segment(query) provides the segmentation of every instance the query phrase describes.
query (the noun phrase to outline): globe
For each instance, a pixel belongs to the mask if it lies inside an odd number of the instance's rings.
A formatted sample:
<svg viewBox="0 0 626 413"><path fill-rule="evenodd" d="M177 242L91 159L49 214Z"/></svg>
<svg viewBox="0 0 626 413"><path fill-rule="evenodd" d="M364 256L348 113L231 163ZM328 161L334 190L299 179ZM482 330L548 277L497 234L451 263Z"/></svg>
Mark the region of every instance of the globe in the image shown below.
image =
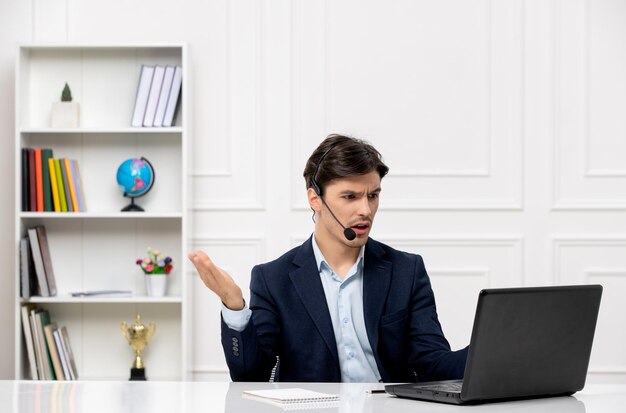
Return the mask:
<svg viewBox="0 0 626 413"><path fill-rule="evenodd" d="M123 212L134 211L144 211L143 208L135 204L135 198L142 196L149 192L154 183L155 177L154 169L149 161L145 157L139 158L131 158L122 162L118 168L117 173L117 182L123 192L123 195L131 199L131 203L122 209Z"/></svg>

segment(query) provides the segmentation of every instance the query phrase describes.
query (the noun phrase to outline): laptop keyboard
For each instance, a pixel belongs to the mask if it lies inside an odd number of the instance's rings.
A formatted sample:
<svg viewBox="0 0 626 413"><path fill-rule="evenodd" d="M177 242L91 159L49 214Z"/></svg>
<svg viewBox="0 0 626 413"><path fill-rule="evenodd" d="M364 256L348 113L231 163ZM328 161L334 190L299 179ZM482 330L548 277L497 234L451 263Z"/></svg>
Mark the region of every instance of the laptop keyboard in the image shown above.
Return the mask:
<svg viewBox="0 0 626 413"><path fill-rule="evenodd" d="M436 391L443 392L460 393L462 388L462 382L454 382L450 383L444 383L433 385L418 385L414 387L416 388L426 390Z"/></svg>

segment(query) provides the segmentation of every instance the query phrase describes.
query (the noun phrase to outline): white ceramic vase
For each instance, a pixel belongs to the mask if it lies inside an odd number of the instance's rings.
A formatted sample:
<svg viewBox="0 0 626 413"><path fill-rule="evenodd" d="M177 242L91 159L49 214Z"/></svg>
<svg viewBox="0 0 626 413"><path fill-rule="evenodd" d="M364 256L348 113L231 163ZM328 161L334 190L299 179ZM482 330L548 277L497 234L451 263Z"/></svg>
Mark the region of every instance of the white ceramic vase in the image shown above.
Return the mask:
<svg viewBox="0 0 626 413"><path fill-rule="evenodd" d="M148 296L157 297L162 297L166 295L167 288L168 274L145 274L146 284L146 291Z"/></svg>

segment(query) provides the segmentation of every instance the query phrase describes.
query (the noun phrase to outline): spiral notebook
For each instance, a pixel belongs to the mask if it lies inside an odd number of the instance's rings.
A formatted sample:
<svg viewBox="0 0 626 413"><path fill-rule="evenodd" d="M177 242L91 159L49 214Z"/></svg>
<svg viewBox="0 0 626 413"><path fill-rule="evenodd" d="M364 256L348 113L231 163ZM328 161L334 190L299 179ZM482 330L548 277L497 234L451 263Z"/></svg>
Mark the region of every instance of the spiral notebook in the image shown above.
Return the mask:
<svg viewBox="0 0 626 413"><path fill-rule="evenodd" d="M283 388L281 389L253 390L243 391L243 397L253 398L284 406L303 406L309 404L316 404L323 403L328 404L337 403L340 395L324 393L300 388Z"/></svg>

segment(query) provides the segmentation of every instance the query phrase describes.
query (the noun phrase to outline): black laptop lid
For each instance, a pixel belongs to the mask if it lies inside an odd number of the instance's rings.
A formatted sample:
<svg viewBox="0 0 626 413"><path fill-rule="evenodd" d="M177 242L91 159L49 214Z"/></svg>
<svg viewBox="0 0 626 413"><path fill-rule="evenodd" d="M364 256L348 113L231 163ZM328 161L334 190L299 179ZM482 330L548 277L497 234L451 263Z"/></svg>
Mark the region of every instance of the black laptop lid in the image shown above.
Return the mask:
<svg viewBox="0 0 626 413"><path fill-rule="evenodd" d="M532 397L544 395L572 394L584 387L602 291L600 284L599 285L569 286L499 289L482 290L479 296L461 397L464 401L509 398Z"/></svg>

